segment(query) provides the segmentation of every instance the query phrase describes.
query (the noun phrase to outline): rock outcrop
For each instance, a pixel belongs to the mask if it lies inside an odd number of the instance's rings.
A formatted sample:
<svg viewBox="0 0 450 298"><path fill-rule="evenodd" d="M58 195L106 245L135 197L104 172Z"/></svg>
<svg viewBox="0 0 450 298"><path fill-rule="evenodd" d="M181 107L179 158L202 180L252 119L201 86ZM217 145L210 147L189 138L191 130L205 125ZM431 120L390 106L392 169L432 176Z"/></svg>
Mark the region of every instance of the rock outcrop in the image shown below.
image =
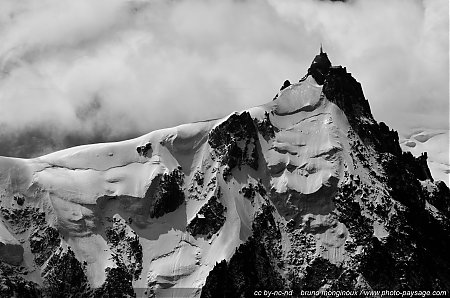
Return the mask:
<svg viewBox="0 0 450 298"><path fill-rule="evenodd" d="M208 142L215 152L216 158L220 159L222 164L226 167L224 171L224 175L226 178L235 167L240 169L243 165L247 165L256 170L258 169L258 160L257 143L258 139L257 130L252 118L248 112L243 112L239 114L236 113L232 115L225 121L216 127L209 133Z"/></svg>
<svg viewBox="0 0 450 298"><path fill-rule="evenodd" d="M225 208L222 204L217 196L212 196L205 205L202 206L202 207L196 215L191 221L186 228L194 237L200 235L206 235L207 238L211 238L213 234L217 233L224 223L226 218L224 213L227 212Z"/></svg>
<svg viewBox="0 0 450 298"><path fill-rule="evenodd" d="M324 53L321 46L320 50L320 54L316 55L309 69L308 70L308 75L310 75L315 79L318 84L323 85L326 76L328 72L332 65L326 53Z"/></svg>
<svg viewBox="0 0 450 298"><path fill-rule="evenodd" d="M73 251L69 247L66 252L61 248L49 259L43 270L42 274L44 281L44 294L48 297L78 297L89 296L92 294L85 272L85 264L80 263L75 256Z"/></svg>
<svg viewBox="0 0 450 298"><path fill-rule="evenodd" d="M32 232L29 239L31 251L35 256L35 262L39 265L43 265L56 250L60 244L60 236L57 230L49 226L39 226L34 230Z"/></svg>
<svg viewBox="0 0 450 298"><path fill-rule="evenodd" d="M264 206L262 213L256 216L253 226L254 235L238 248L229 262L223 261L215 265L214 269L210 273L207 279L201 295L202 298L217 297L253 297L255 291L263 289L269 291L284 289L284 283L275 262L277 260L274 254L276 251L275 243L279 243L281 235L272 214L273 208L269 206Z"/></svg>
<svg viewBox="0 0 450 298"><path fill-rule="evenodd" d="M133 278L134 279L138 279L142 270L142 256L143 258L142 248L137 235L132 229L128 227L124 220L119 215L115 215L112 220L113 222L112 227L108 227L105 231L107 241L113 254L113 257L117 265L124 267Z"/></svg>
<svg viewBox="0 0 450 298"><path fill-rule="evenodd" d="M160 217L167 213L174 211L184 202L183 181L183 173L178 169L176 169L170 173L161 175L161 176L153 181L158 184L155 192L150 187L144 198L151 201L149 213L150 217Z"/></svg>

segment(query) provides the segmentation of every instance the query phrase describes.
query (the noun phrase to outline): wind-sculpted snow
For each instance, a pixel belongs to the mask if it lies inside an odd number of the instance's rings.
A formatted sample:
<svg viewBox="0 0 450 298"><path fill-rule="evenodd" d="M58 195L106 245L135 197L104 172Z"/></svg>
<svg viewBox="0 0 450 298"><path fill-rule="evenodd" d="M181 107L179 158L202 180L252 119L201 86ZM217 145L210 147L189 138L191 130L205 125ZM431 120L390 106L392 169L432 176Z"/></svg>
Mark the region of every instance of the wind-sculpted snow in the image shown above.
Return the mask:
<svg viewBox="0 0 450 298"><path fill-rule="evenodd" d="M329 103L321 92L321 86L317 85L312 78L308 77L307 79L297 84L292 85L282 91L280 96L272 103L270 121L278 129L274 136L267 144L268 148L264 153L271 176L272 189L278 193L286 193L290 191L305 195L309 195L329 187L333 187L342 174L343 150L343 142L345 142L348 125L342 112L334 105Z"/></svg>
<svg viewBox="0 0 450 298"><path fill-rule="evenodd" d="M449 286L448 258L449 192L444 183L432 181L425 155L417 158L401 152L397 132L374 120L360 85L345 69L325 65L313 70L319 83L310 74L295 84L285 83L272 102L221 118L155 131L138 138L121 142L81 146L26 160L0 157L0 278L11 285L0 293L18 292L21 285L27 284L31 292L41 289L52 291L63 286L72 294L78 286L86 296L133 295L133 287L139 295L212 297L224 290L233 297L250 293L260 287L301 289L379 289L384 282L394 287L442 289ZM416 149L440 136L420 134L410 135L402 145ZM391 272L380 267L384 259L395 269ZM71 285L70 277L79 279ZM418 273L407 275L407 270Z"/></svg>
<svg viewBox="0 0 450 298"><path fill-rule="evenodd" d="M422 129L415 129L409 132L404 132L401 137L400 144L403 150L411 152L415 156L419 156L424 152L428 152L428 164L433 177L438 180L443 180L449 187L450 183L449 137L450 130Z"/></svg>

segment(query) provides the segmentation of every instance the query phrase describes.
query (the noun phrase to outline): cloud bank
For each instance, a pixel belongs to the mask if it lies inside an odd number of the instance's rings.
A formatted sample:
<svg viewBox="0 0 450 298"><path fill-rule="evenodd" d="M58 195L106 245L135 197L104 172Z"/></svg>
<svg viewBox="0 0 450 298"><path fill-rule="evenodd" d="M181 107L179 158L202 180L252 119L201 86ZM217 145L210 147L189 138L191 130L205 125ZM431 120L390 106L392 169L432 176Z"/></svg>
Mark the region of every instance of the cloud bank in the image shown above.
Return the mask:
<svg viewBox="0 0 450 298"><path fill-rule="evenodd" d="M285 79L296 81L303 76L322 42L332 62L346 66L362 84L376 119L399 129L422 126L448 128L449 90L448 0L352 0L345 2L309 0L174 0L131 1L117 0L3 0L0 4L0 155L32 156L80 143L114 140L139 135L158 128L223 116L232 112L270 101Z"/></svg>

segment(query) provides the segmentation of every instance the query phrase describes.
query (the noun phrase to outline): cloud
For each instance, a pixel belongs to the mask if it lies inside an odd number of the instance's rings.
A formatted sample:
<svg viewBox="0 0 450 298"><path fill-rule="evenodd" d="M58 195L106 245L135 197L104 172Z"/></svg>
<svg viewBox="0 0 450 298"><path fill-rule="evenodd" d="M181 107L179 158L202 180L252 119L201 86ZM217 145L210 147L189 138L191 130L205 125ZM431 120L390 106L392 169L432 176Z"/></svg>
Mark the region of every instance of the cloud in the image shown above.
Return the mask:
<svg viewBox="0 0 450 298"><path fill-rule="evenodd" d="M304 74L322 41L333 63L345 65L362 84L376 118L398 128L424 124L441 127L448 122L448 100L448 0L392 0L335 2L311 0L245 0L180 0L174 1L70 0L6 0L0 3L0 124L0 137L4 140L27 140L32 134L38 146L20 151L13 148L28 148L20 142L13 146L0 145L0 154L29 156L84 142L113 140L138 135L159 128L221 116L270 101L285 79L296 81Z"/></svg>
<svg viewBox="0 0 450 298"><path fill-rule="evenodd" d="M448 64L448 1L395 0L359 1L351 1L347 4L314 3L314 1L307 1L310 5L301 6L295 1L282 1L275 4L280 13L293 21L300 20L304 21L311 32L321 37L328 49L333 61L346 66L362 84L376 118L385 121L398 129L417 125L448 126Z"/></svg>

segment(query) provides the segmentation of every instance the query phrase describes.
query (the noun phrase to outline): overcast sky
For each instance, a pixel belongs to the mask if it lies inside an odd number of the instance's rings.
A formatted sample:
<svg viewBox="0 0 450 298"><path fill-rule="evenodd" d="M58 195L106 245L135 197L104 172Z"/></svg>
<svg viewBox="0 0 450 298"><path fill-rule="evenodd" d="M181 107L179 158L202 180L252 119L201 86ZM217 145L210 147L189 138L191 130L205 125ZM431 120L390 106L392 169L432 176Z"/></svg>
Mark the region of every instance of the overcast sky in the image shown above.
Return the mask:
<svg viewBox="0 0 450 298"><path fill-rule="evenodd" d="M0 154L22 156L29 156L89 141L103 141L135 136L160 128L227 115L231 112L262 104L271 100L285 79L295 82L303 76L322 42L333 64L344 65L362 85L376 119L398 130L414 127L448 128L449 116L449 0L350 0L344 3L314 0L160 0L138 1L108 0L0 0Z"/></svg>

